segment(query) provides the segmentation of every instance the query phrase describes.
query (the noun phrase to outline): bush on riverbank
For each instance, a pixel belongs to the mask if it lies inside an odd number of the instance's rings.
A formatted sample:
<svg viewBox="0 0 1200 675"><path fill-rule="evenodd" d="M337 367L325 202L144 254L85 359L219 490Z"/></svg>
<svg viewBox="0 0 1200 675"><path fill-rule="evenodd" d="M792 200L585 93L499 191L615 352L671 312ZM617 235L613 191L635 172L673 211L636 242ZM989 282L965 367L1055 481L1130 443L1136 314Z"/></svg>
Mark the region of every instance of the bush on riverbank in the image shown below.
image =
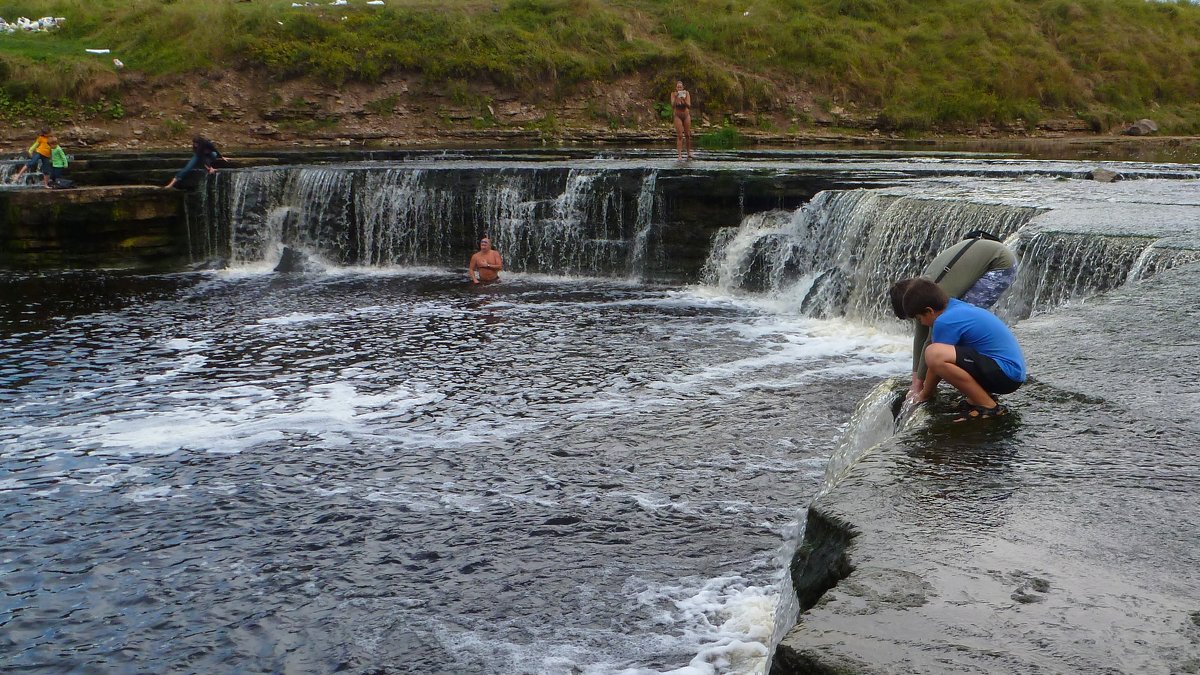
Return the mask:
<svg viewBox="0 0 1200 675"><path fill-rule="evenodd" d="M224 69L257 70L274 79L310 77L336 87L347 82L375 82L397 73L418 74L431 84L486 82L527 99L562 100L593 84L608 85L635 75L646 85L638 94L651 101L664 97L677 77L687 82L701 108L719 120L736 113L771 111L796 120L864 117L884 128L916 131L992 123L1033 122L1048 116L1079 116L1099 128L1140 117L1155 116L1169 132L1200 131L1200 8L1191 4L1134 0L697 0L685 4L640 0L459 0L388 0L382 8L354 0L347 6L291 7L291 0L0 0L0 17L60 15L68 20L58 32L0 36L0 74L10 109L28 99L68 99L81 106L115 94L121 85L108 57L86 54L84 48L110 48L128 64L128 71L157 76L186 75Z"/></svg>

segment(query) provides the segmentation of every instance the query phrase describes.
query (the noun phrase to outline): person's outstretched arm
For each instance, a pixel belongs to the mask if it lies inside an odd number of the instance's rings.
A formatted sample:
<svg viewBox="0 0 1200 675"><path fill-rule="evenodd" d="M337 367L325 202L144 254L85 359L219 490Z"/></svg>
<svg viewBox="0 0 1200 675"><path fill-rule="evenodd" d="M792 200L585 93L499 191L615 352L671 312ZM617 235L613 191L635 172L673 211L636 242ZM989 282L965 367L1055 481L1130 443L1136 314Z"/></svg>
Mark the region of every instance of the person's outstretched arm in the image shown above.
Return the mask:
<svg viewBox="0 0 1200 675"><path fill-rule="evenodd" d="M924 351L928 344L930 336L930 329L924 326L919 321L912 321L914 326L912 384L910 392L914 394L920 390L921 385L927 374L927 369L924 358Z"/></svg>

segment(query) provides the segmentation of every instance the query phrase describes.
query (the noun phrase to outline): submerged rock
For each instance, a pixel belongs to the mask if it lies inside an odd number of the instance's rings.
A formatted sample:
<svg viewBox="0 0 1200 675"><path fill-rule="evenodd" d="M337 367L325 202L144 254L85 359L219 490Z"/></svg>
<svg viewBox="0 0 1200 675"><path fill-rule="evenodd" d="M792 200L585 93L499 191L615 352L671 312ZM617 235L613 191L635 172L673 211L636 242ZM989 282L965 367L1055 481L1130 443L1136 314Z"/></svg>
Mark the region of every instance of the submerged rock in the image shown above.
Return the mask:
<svg viewBox="0 0 1200 675"><path fill-rule="evenodd" d="M1111 170L1100 168L1096 168L1089 172L1087 175L1089 179L1099 182L1108 183L1116 181L1121 179L1121 175L1118 173Z"/></svg>
<svg viewBox="0 0 1200 675"><path fill-rule="evenodd" d="M282 255L279 262L273 270L278 273L302 273L316 271L320 270L320 266L316 264L304 253L290 246L284 248Z"/></svg>

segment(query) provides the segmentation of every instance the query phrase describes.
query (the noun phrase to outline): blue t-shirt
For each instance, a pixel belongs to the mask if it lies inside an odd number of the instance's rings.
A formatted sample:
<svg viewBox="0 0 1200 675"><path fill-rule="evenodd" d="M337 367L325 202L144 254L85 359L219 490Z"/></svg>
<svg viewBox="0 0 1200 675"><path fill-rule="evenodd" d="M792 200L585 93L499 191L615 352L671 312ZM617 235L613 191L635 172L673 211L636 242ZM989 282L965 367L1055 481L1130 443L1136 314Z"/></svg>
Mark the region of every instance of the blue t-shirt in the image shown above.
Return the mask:
<svg viewBox="0 0 1200 675"><path fill-rule="evenodd" d="M930 342L971 347L981 354L992 358L1008 377L1017 382L1024 382L1026 378L1026 365L1023 354L1015 337L1008 327L997 317L989 311L952 298L946 309L933 323Z"/></svg>

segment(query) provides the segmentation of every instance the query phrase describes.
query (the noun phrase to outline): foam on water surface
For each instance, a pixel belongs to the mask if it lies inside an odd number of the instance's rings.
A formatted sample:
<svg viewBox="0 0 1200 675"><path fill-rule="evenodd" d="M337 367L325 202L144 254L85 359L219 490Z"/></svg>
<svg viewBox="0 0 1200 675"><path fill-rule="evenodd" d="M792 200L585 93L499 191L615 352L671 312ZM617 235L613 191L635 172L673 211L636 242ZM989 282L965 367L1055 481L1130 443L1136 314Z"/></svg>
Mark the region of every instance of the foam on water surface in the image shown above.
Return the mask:
<svg viewBox="0 0 1200 675"><path fill-rule="evenodd" d="M704 290L653 289L576 279L549 282L524 274L477 295L454 275L340 272L279 281L274 275L198 275L172 296L132 307L71 317L43 333L19 359L0 342L0 357L26 384L1 402L0 459L10 471L1 486L22 519L49 509L89 540L102 530L164 557L140 568L204 592L205 604L236 615L248 597L256 597L276 644L320 632L306 658L326 665L326 654L349 651L357 663L453 664L458 672L755 673L764 667L782 580L781 549L790 546L804 496L818 485L827 447L844 415L830 400L854 401L877 373L907 368L902 334L778 313L747 299L707 297ZM185 625L204 625L204 606L161 599L163 610ZM283 661L249 650L233 649L235 667L278 669ZM187 635L123 625L127 638L188 644ZM53 564L73 552L38 542L42 564L22 558L21 567ZM86 619L75 629L96 642L112 638L112 626ZM203 542L202 567L172 558ZM119 568L121 559L93 542L94 555ZM79 602L57 589L43 601ZM309 607L283 620L283 606ZM405 625L389 623L402 606Z"/></svg>

